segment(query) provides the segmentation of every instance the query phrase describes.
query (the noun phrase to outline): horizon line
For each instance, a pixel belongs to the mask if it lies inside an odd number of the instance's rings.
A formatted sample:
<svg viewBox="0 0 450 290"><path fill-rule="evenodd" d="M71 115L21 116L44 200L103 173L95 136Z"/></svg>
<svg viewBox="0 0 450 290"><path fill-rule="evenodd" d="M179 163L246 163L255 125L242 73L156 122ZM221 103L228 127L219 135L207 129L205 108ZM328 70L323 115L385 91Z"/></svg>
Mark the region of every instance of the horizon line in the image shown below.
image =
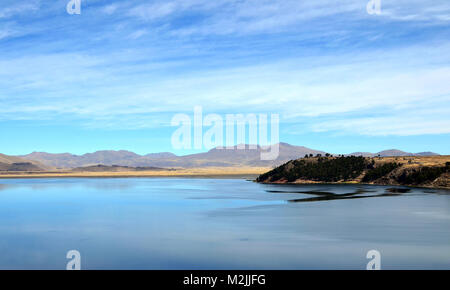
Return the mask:
<svg viewBox="0 0 450 290"><path fill-rule="evenodd" d="M437 152L431 151L410 152L399 149L394 148L384 149L380 151L375 152L365 151L356 151L348 153L331 153L327 151L312 148L301 145L295 145L290 143L284 142L279 142L270 145L266 145L252 144L242 143L231 146L218 146L208 149L203 150L199 152L178 155L170 151L166 151L152 152L141 154L135 152L130 150L122 149L115 150L113 149L101 149L93 151L83 153L79 154L75 154L70 152L59 152L37 151L33 151L29 153L23 154L17 154L11 155L0 152L1 154L18 157L30 155L34 153L42 153L56 155L69 154L73 156L83 156L88 154L92 154L100 152L129 152L142 157L153 154L171 154L175 156L180 157L198 154L206 153L214 149L219 150L257 150L261 148L268 147L276 145L282 145L282 144L295 147L303 147L313 151L317 151L334 155L348 155L358 153L376 154L381 152L394 150L399 151L406 153L416 154L425 153L431 153L445 156L447 154L442 154ZM236 147L240 145L245 145L246 149L239 149ZM257 148L255 149L246 148L252 146L257 146Z"/></svg>

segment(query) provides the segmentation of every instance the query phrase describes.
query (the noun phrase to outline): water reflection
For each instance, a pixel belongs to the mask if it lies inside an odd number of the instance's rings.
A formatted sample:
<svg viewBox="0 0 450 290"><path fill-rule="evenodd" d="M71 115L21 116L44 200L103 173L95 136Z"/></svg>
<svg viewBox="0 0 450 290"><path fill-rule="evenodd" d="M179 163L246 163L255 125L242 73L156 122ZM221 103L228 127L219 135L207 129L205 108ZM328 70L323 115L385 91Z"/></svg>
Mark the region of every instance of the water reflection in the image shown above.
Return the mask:
<svg viewBox="0 0 450 290"><path fill-rule="evenodd" d="M393 193L407 193L411 191L411 188L388 188L386 191Z"/></svg>
<svg viewBox="0 0 450 290"><path fill-rule="evenodd" d="M270 190L266 190L266 192L273 193L287 193L294 194L292 193L308 195L313 195L316 197L302 198L291 199L287 202L307 202L328 201L333 200L354 199L367 198L380 197L399 196L405 193L408 193L412 190L409 188L404 188L394 187L392 188L386 188L385 191L370 190L366 188L358 188L354 191L349 193L337 193L325 191L312 190L306 191L294 191ZM366 194L369 193L373 193L377 191L377 194Z"/></svg>
<svg viewBox="0 0 450 290"><path fill-rule="evenodd" d="M384 256L384 269L424 268L450 269L450 191L397 187L350 185L310 185L292 186L259 184L238 179L142 178L110 179L80 179L1 180L0 189L0 269L64 269L66 250L77 249L82 253L83 269L364 269L367 262L365 255L369 249L379 249Z"/></svg>
<svg viewBox="0 0 450 290"><path fill-rule="evenodd" d="M384 193L373 195L357 195L360 193L348 193L346 194L334 194L323 196L310 198L294 199L287 201L290 202L307 202L326 201L333 200L352 199L371 198L375 197L379 197L398 196L402 194L400 193Z"/></svg>
<svg viewBox="0 0 450 290"><path fill-rule="evenodd" d="M9 184L7 179L2 181L5 183L0 183L0 191L11 189L21 189L19 188L30 189L33 191L43 191L51 189L60 189L63 182L65 188L71 188L82 187L88 189L94 189L99 191L104 190L119 190L123 191L131 189L137 185L132 182L127 182L126 179L114 178L110 178L110 182L104 182L104 180L100 178L33 178L26 179L11 179Z"/></svg>

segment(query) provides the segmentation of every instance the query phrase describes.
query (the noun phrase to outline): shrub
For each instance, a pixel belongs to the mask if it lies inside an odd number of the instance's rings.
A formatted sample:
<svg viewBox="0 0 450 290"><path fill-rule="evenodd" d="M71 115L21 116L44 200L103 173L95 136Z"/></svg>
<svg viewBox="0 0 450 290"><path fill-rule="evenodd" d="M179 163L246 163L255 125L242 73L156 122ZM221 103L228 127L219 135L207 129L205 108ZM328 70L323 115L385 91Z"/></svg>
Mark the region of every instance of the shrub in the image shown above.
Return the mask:
<svg viewBox="0 0 450 290"><path fill-rule="evenodd" d="M395 169L401 166L401 164L390 162L391 163L386 163L377 167L373 167L373 162L369 168L371 168L365 175L362 181L365 182L370 182L382 177L388 174L394 170Z"/></svg>
<svg viewBox="0 0 450 290"><path fill-rule="evenodd" d="M439 177L442 173L447 172L449 171L448 167L424 167L417 169L410 172L403 172L397 179L397 181L401 184L420 184L432 181Z"/></svg>
<svg viewBox="0 0 450 290"><path fill-rule="evenodd" d="M359 157L352 156L348 157L340 157L331 159L323 157L318 157L317 162L312 162L304 160L296 160L278 167L271 171L261 175L257 179L257 181L263 181L268 180L272 182L285 178L290 182L300 179L330 182L335 182L341 180L346 180L353 179L360 175L367 166L367 160L363 157ZM289 169L286 167L289 163Z"/></svg>

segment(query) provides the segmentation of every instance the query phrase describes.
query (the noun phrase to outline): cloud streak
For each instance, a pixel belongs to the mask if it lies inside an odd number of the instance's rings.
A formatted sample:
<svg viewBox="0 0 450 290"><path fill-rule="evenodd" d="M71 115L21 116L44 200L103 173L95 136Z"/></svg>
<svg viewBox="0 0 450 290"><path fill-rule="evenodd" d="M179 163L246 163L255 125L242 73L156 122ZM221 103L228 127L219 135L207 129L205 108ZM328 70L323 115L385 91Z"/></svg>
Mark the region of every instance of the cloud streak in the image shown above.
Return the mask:
<svg viewBox="0 0 450 290"><path fill-rule="evenodd" d="M63 1L53 3L36 1L26 5L7 4L0 13L0 120L57 120L63 118L85 127L126 129L164 127L175 113L190 112L194 106L201 105L209 113L238 113L255 112L280 114L284 123L299 131L324 132L365 135L412 135L449 133L450 60L448 33L450 6L447 1L435 1L432 5L417 1L399 1L383 4L381 16L367 15L364 1L311 1L285 0L206 1L196 0L154 1L144 4L139 1L86 1L80 17L73 17L61 12Z"/></svg>

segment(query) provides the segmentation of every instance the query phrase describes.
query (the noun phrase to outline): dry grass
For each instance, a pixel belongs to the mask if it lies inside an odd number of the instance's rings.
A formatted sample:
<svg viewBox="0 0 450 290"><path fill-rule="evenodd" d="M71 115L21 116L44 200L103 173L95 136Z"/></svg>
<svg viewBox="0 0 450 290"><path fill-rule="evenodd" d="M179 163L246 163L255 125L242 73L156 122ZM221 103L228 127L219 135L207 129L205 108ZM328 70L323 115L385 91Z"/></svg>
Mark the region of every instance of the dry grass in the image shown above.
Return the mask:
<svg viewBox="0 0 450 290"><path fill-rule="evenodd" d="M380 157L382 158L374 157L374 158L376 162L392 162L401 163L408 166L418 166L416 165L425 166L445 166L446 162L450 162L450 155L441 155L437 156L416 156L394 157Z"/></svg>
<svg viewBox="0 0 450 290"><path fill-rule="evenodd" d="M195 177L206 176L204 177L213 176L234 176L257 175L261 174L270 170L270 168L258 167L216 167L214 168L195 168L171 170L145 171L134 171L112 172L73 172L69 171L51 172L4 172L0 173L0 178L46 178L69 177L145 177L163 177L190 176Z"/></svg>
<svg viewBox="0 0 450 290"><path fill-rule="evenodd" d="M70 177L143 177L175 177L179 176L194 177L231 176L235 176L258 175L271 170L273 168L261 167L210 167L208 168L196 168L169 170L132 171L108 172L71 172L70 170L64 171L40 172L0 172L0 178L47 178ZM392 157L374 157L376 162L395 162L405 164L405 166L444 166L446 162L450 162L450 155L445 155L441 156L422 156Z"/></svg>

